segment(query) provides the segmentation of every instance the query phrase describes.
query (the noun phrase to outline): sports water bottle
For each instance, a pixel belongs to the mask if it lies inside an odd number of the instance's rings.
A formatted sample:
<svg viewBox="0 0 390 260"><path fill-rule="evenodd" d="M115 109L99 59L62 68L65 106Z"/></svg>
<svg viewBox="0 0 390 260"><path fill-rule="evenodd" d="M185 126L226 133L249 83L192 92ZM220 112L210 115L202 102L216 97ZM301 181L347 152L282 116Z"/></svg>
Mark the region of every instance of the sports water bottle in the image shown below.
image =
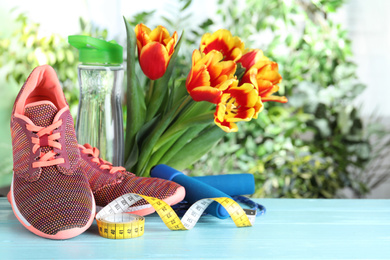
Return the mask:
<svg viewBox="0 0 390 260"><path fill-rule="evenodd" d="M88 143L100 150L100 157L107 161L112 162L114 166L123 165L124 155L124 141L122 107L121 105L123 74L123 48L114 41L109 42L91 37L87 36L74 35L68 37L68 42L79 50L79 58L78 75L80 90L80 95L76 125L76 131L77 139L80 144Z"/></svg>

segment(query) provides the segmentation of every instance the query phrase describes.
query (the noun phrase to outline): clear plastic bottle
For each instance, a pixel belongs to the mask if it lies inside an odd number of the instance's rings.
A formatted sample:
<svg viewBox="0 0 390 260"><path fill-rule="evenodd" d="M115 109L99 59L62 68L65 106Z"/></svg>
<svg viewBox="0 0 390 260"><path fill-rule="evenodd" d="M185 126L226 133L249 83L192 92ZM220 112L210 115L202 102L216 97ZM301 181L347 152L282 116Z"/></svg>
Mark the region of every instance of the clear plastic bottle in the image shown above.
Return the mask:
<svg viewBox="0 0 390 260"><path fill-rule="evenodd" d="M81 144L87 143L100 150L100 157L107 161L112 162L114 166L123 165L124 157L124 140L123 125L122 106L123 58L123 51L122 47L114 42L108 42L88 36L68 36L69 43L80 51L79 59L81 63L78 67L78 73L80 89L80 95L76 127L77 140Z"/></svg>

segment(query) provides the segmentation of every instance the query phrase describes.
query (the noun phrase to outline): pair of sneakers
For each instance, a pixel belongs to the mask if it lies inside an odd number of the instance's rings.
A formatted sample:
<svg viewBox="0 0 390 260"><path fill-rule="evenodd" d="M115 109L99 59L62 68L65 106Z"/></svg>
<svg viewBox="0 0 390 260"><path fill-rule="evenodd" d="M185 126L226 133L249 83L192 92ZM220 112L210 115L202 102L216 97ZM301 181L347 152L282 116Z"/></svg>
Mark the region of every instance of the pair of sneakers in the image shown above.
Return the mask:
<svg viewBox="0 0 390 260"><path fill-rule="evenodd" d="M102 207L122 195L128 193L136 193L161 199L171 205L178 203L185 197L185 189L176 183L160 179L138 177L128 172L122 167L113 167L110 163L99 158L99 150L88 145L79 145L76 138L73 120L66 100L54 69L47 65L43 65L33 70L16 98L11 117L11 130L13 151L14 173L10 191L8 197L16 217L28 230L42 237L54 239L67 239L78 235L85 231L93 222L97 205ZM142 199L130 210L134 213L142 215L153 213L154 209Z"/></svg>

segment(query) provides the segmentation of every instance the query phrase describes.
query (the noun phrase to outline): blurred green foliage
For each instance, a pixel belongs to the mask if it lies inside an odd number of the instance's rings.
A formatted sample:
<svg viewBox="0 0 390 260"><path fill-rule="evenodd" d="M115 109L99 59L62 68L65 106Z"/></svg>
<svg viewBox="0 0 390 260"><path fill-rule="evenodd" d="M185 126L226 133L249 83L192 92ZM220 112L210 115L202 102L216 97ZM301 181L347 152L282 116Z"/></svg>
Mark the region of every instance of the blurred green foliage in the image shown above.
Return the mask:
<svg viewBox="0 0 390 260"><path fill-rule="evenodd" d="M347 36L347 31L342 28L340 24L336 24L328 17L344 3L340 0L285 1L279 0L256 1L252 0L243 1L229 0L219 0L219 13L226 28L243 39L247 48L261 48L268 57L278 62L283 79L279 93L288 97L290 102L286 105L268 103L258 119L241 125L238 133L228 135L222 143L216 148L214 153L195 165L192 170L192 175L217 174L231 172L252 172L256 179L256 197L330 198L338 196L341 189L348 188L357 196L363 196L379 183L366 182L369 175L372 180L374 172L365 172L368 166L390 143L386 139L389 135L380 124L373 128L364 123L354 100L366 88L357 80L356 66L352 61L351 43ZM373 146L372 138L382 140L379 145ZM383 181L389 174L383 174L378 178Z"/></svg>
<svg viewBox="0 0 390 260"><path fill-rule="evenodd" d="M19 14L13 22L16 24L15 29L12 33L11 37L7 38L0 38L0 72L1 76L0 80L3 86L7 85L7 91L11 93L16 97L16 95L26 79L26 74L32 71L35 67L45 64L49 64L57 71L59 79L66 94L66 98L70 104L77 103L77 88L75 88L77 81L77 71L76 67L78 62L75 57L75 51L69 45L66 40L57 34L43 35L39 32L40 25L29 20L25 14ZM9 100L4 106L8 106L9 112L12 107L14 100Z"/></svg>

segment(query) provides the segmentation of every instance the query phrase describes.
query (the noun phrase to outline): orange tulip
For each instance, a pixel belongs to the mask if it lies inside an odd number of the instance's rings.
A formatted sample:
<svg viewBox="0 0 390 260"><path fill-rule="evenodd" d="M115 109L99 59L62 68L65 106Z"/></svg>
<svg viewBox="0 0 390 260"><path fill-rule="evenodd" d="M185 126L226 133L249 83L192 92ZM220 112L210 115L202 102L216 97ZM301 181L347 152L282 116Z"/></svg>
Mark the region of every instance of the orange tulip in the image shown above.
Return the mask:
<svg viewBox="0 0 390 260"><path fill-rule="evenodd" d="M225 61L228 60L236 61L241 57L244 50L244 44L239 37L235 36L233 37L229 30L221 29L211 34L207 33L202 36L200 47L201 52L207 54L211 51L214 50L218 51L222 53Z"/></svg>
<svg viewBox="0 0 390 260"><path fill-rule="evenodd" d="M263 109L263 105L257 91L252 84L246 83L240 86L237 86L239 81L235 80L232 84L222 95L221 99L216 108L216 111L214 115L214 121L220 128L226 132L237 132L238 130L237 126L234 122L243 121L249 121L253 118L257 118L258 113Z"/></svg>
<svg viewBox="0 0 390 260"><path fill-rule="evenodd" d="M155 80L163 76L166 70L170 60L175 50L175 45L177 41L178 36L176 30L171 37L166 28L162 26L158 26L152 31L146 26L141 23L136 26L135 30L137 41L138 52L140 65L142 70L147 77L153 80Z"/></svg>
<svg viewBox="0 0 390 260"><path fill-rule="evenodd" d="M242 64L246 71L239 84L251 83L258 91L258 93L261 98L262 102L272 101L276 102L285 103L288 101L286 97L275 96L271 95L279 90L279 86L277 84L281 82L282 78L278 71L278 64L269 60L266 56L264 56L261 50L252 50L243 55L237 62Z"/></svg>
<svg viewBox="0 0 390 260"><path fill-rule="evenodd" d="M222 61L223 57L221 53L215 50L211 51L207 54L203 54L198 50L194 50L192 57L192 67L186 81L186 87L188 92L195 101L207 101L213 103L218 103L223 91L228 88L234 79L234 75L236 68L235 62L231 61Z"/></svg>

